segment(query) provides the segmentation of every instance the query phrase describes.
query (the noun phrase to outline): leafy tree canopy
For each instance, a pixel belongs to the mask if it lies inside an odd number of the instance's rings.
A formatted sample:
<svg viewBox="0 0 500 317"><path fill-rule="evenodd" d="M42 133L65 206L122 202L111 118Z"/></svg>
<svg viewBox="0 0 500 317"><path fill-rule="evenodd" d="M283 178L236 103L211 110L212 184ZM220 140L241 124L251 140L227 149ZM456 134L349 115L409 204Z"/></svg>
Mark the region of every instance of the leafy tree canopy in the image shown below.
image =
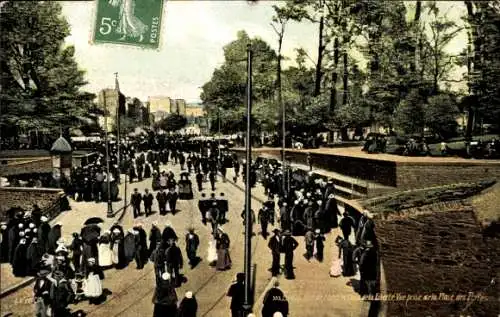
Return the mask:
<svg viewBox="0 0 500 317"><path fill-rule="evenodd" d="M187 125L187 120L184 116L176 114L170 114L165 118L155 124L156 129L161 129L168 132L173 131L177 131L183 128Z"/></svg>
<svg viewBox="0 0 500 317"><path fill-rule="evenodd" d="M70 33L68 22L61 16L61 7L59 3L31 1L21 2L9 1L3 4L0 14L1 28L0 41L2 49L0 53L2 84L2 91L0 98L2 105L2 113L1 124L5 127L32 128L52 128L67 127L78 122L80 117L85 115L95 96L79 90L86 84L83 71L79 69L74 59L75 48L71 46L63 48L64 40Z"/></svg>

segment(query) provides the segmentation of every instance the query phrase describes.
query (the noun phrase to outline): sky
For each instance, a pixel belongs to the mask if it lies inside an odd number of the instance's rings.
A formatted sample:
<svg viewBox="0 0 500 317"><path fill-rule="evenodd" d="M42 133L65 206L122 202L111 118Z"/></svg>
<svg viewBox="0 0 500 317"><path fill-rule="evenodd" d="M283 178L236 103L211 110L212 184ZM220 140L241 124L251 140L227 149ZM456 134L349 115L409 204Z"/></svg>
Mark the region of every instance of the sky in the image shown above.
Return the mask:
<svg viewBox="0 0 500 317"><path fill-rule="evenodd" d="M189 102L200 102L201 86L210 80L213 70L223 64L223 46L236 39L236 35L239 30L244 30L252 37L258 36L267 42L272 48L277 49L277 37L270 24L273 13L272 6L281 2L269 0L250 5L245 1L165 1L159 50L150 50L110 44L101 44L95 45L90 43L94 19L95 2L62 2L63 13L71 27L71 35L66 38L66 44L75 46L77 61L82 69L86 71L86 78L89 83L84 89L96 93L101 89L114 87L114 73L118 71L120 89L126 96L138 98L145 102L149 96L166 96L185 99ZM295 48L303 47L312 59L316 60L318 35L317 26L309 22L290 22L287 27L283 44L283 55L290 59L285 65L292 63L295 57ZM448 17L458 21L463 9L458 5L451 2L438 2L443 11L448 11ZM465 46L466 34L460 34L447 48L452 53L458 52Z"/></svg>

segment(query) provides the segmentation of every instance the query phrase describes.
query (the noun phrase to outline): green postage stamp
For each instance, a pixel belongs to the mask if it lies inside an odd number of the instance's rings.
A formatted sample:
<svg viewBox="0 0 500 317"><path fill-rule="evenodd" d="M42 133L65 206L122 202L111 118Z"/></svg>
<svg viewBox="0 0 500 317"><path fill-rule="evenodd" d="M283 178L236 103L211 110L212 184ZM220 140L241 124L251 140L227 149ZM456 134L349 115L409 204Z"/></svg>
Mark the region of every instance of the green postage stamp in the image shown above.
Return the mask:
<svg viewBox="0 0 500 317"><path fill-rule="evenodd" d="M109 43L130 45L154 49L159 48L161 26L163 6L163 0L96 0L96 18L93 33L93 43Z"/></svg>

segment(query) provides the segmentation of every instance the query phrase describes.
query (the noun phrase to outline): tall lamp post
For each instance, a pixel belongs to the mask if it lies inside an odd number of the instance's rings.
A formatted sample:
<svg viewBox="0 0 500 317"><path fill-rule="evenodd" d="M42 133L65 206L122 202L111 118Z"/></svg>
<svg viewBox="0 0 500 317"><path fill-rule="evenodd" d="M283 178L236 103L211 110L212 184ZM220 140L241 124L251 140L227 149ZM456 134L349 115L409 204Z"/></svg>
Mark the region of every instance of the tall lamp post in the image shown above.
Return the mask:
<svg viewBox="0 0 500 317"><path fill-rule="evenodd" d="M244 312L244 316L246 316L250 313L252 308L251 295L251 237L252 235L251 198L250 168L251 164L251 120L252 98L252 51L251 46L249 43L247 46L247 120L247 127L246 136L247 140L246 145L246 167L245 212L245 247L244 266L245 282L244 303L243 308Z"/></svg>
<svg viewBox="0 0 500 317"><path fill-rule="evenodd" d="M120 94L118 82L118 73L116 72L114 73L115 77L115 89L117 92L117 99L116 116L117 138L116 137L117 147L117 160L118 176L117 183L120 184L121 182L121 171L120 150L120 132L121 128L120 119Z"/></svg>
<svg viewBox="0 0 500 317"><path fill-rule="evenodd" d="M106 166L106 170L107 176L106 174L107 188L107 217L109 218L113 217L113 212L111 200L111 191L110 180L109 157L109 150L108 127L108 113L106 103L106 92L104 89L103 94L104 114L105 135L105 144Z"/></svg>

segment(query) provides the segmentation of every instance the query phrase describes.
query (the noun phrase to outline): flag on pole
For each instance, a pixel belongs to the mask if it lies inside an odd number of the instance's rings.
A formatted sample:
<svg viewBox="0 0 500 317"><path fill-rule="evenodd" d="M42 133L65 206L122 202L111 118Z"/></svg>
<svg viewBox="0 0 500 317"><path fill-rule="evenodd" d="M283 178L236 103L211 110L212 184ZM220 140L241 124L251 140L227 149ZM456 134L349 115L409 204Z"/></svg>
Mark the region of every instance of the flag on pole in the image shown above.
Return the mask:
<svg viewBox="0 0 500 317"><path fill-rule="evenodd" d="M115 73L115 90L119 92L120 92L118 78L118 73Z"/></svg>

